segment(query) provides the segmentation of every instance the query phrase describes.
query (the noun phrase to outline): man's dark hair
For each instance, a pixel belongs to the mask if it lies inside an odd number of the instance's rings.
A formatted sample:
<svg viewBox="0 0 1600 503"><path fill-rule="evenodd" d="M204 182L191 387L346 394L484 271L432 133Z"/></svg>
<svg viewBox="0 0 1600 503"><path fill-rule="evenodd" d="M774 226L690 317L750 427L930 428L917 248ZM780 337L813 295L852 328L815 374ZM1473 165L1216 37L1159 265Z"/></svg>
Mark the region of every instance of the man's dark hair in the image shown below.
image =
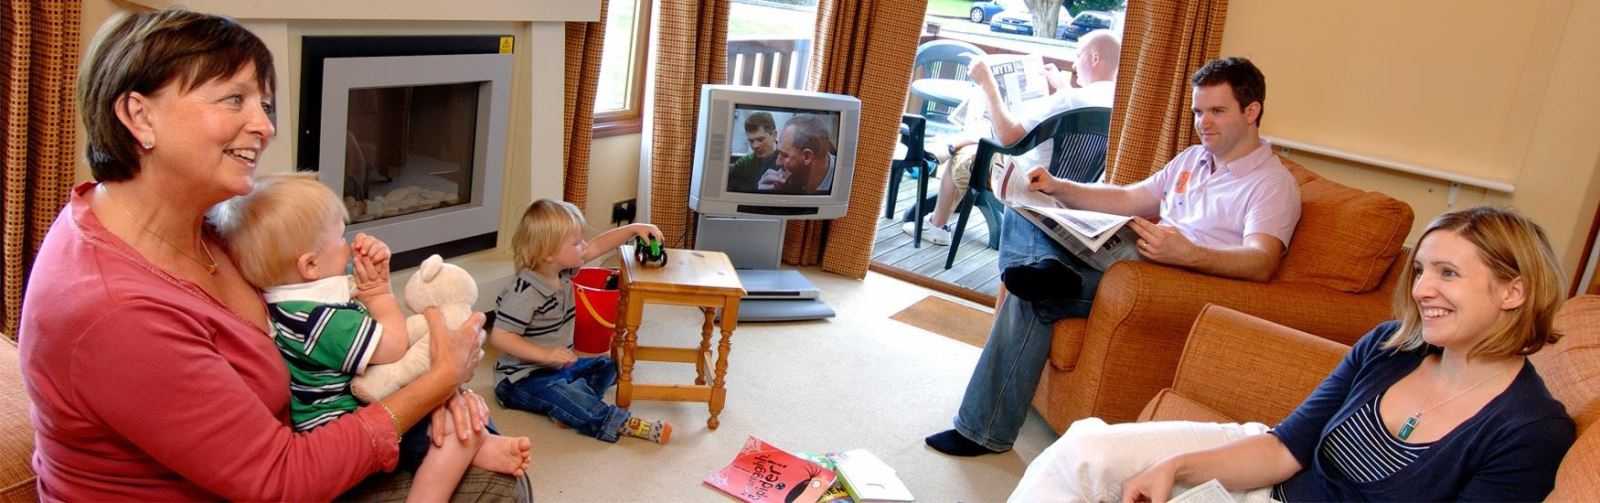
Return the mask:
<svg viewBox="0 0 1600 503"><path fill-rule="evenodd" d="M771 114L767 112L755 112L745 119L743 127L746 133L753 133L761 129L771 135L775 135L777 129L775 121Z"/></svg>
<svg viewBox="0 0 1600 503"><path fill-rule="evenodd" d="M1242 111L1252 102L1263 103L1255 123L1259 128L1261 119L1264 114L1264 103L1266 88L1264 75L1250 60L1240 57L1227 57L1211 60L1193 74L1191 81L1192 86L1197 88L1215 85L1224 83L1228 84Z"/></svg>

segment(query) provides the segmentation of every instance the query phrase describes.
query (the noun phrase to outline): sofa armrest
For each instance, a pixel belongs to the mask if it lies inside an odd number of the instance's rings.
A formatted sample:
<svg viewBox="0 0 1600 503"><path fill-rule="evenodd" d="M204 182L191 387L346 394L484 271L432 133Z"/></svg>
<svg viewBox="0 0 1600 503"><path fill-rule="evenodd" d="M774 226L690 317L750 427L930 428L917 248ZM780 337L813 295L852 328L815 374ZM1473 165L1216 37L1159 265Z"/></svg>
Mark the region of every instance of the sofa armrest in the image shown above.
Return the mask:
<svg viewBox="0 0 1600 503"><path fill-rule="evenodd" d="M30 464L34 447L34 430L29 419L29 401L21 379L19 355L15 345L5 334L0 334L0 501L37 501L35 475Z"/></svg>
<svg viewBox="0 0 1600 503"><path fill-rule="evenodd" d="M1339 363L1350 347L1300 331L1285 327L1220 306L1208 305L1202 311L1188 337L1172 386L1175 392L1190 400L1242 421L1257 421L1272 425L1285 417L1307 397Z"/></svg>

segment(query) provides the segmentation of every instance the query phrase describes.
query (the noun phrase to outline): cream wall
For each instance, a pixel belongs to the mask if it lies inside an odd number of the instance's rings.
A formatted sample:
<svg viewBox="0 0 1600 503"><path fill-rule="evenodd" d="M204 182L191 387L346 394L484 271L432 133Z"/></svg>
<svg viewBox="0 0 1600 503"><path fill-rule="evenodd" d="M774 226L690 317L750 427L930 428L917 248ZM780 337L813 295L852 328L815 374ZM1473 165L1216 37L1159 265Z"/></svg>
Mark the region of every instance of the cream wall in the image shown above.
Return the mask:
<svg viewBox="0 0 1600 503"><path fill-rule="evenodd" d="M1593 123L1600 118L1600 94L1594 91L1600 70L1600 1L1546 0L1511 3L1482 0L1440 0L1312 2L1269 0L1231 0L1221 53L1249 57L1261 67L1270 82L1263 133L1512 184L1511 194L1462 185L1452 199L1451 182L1303 152L1288 152L1291 157L1329 178L1360 188L1385 192L1410 204L1417 215L1412 241L1431 218L1450 208L1484 203L1513 205L1544 225L1570 278L1581 265L1581 255L1600 194L1600 146Z"/></svg>
<svg viewBox="0 0 1600 503"><path fill-rule="evenodd" d="M637 198L640 157L640 134L625 134L592 140L587 206L584 210L589 226L596 229L610 228L611 209L614 202Z"/></svg>

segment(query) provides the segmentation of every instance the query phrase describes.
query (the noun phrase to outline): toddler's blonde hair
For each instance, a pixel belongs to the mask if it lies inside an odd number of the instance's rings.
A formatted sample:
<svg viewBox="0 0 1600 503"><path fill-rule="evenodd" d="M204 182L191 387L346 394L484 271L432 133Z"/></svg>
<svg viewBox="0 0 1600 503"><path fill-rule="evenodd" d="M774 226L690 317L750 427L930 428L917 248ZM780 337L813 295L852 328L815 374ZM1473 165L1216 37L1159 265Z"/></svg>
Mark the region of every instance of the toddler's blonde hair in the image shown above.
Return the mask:
<svg viewBox="0 0 1600 503"><path fill-rule="evenodd" d="M554 255L574 231L581 231L586 224L582 214L575 205L562 201L547 199L540 199L530 204L524 213L514 235L513 242L514 263L518 269L536 269L537 265L547 257Z"/></svg>
<svg viewBox="0 0 1600 503"><path fill-rule="evenodd" d="M249 194L232 198L213 208L210 218L245 279L260 289L292 282L298 257L306 253L313 253L325 245L323 236L330 227L345 222L349 216L340 198L309 173L262 175L255 179L253 189Z"/></svg>

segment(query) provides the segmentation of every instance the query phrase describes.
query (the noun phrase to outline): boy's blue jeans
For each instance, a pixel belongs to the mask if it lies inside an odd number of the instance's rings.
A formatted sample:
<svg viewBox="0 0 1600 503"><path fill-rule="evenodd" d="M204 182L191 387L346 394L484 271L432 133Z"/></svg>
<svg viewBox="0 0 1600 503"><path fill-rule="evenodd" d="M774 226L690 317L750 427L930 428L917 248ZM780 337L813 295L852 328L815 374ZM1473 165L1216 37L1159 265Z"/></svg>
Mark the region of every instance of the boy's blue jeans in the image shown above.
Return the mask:
<svg viewBox="0 0 1600 503"><path fill-rule="evenodd" d="M1025 219L1008 208L1002 222L1001 246L999 251L1001 268L1031 264L1046 258L1061 260L1083 277L1083 289L1075 295L1068 294L1059 299L1033 303L1008 295L997 310L995 321L964 395L955 422L955 428L961 435L993 451L1003 451L1011 448L1027 415L1043 369L1050 353L1054 321L1071 317L1086 317L1102 274L1070 254Z"/></svg>
<svg viewBox="0 0 1600 503"><path fill-rule="evenodd" d="M504 407L547 415L584 434L609 442L617 442L620 427L630 416L630 412L604 402L604 392L615 383L617 376L617 365L608 357L583 358L562 369L537 371L515 382L502 379L496 386L496 397Z"/></svg>

